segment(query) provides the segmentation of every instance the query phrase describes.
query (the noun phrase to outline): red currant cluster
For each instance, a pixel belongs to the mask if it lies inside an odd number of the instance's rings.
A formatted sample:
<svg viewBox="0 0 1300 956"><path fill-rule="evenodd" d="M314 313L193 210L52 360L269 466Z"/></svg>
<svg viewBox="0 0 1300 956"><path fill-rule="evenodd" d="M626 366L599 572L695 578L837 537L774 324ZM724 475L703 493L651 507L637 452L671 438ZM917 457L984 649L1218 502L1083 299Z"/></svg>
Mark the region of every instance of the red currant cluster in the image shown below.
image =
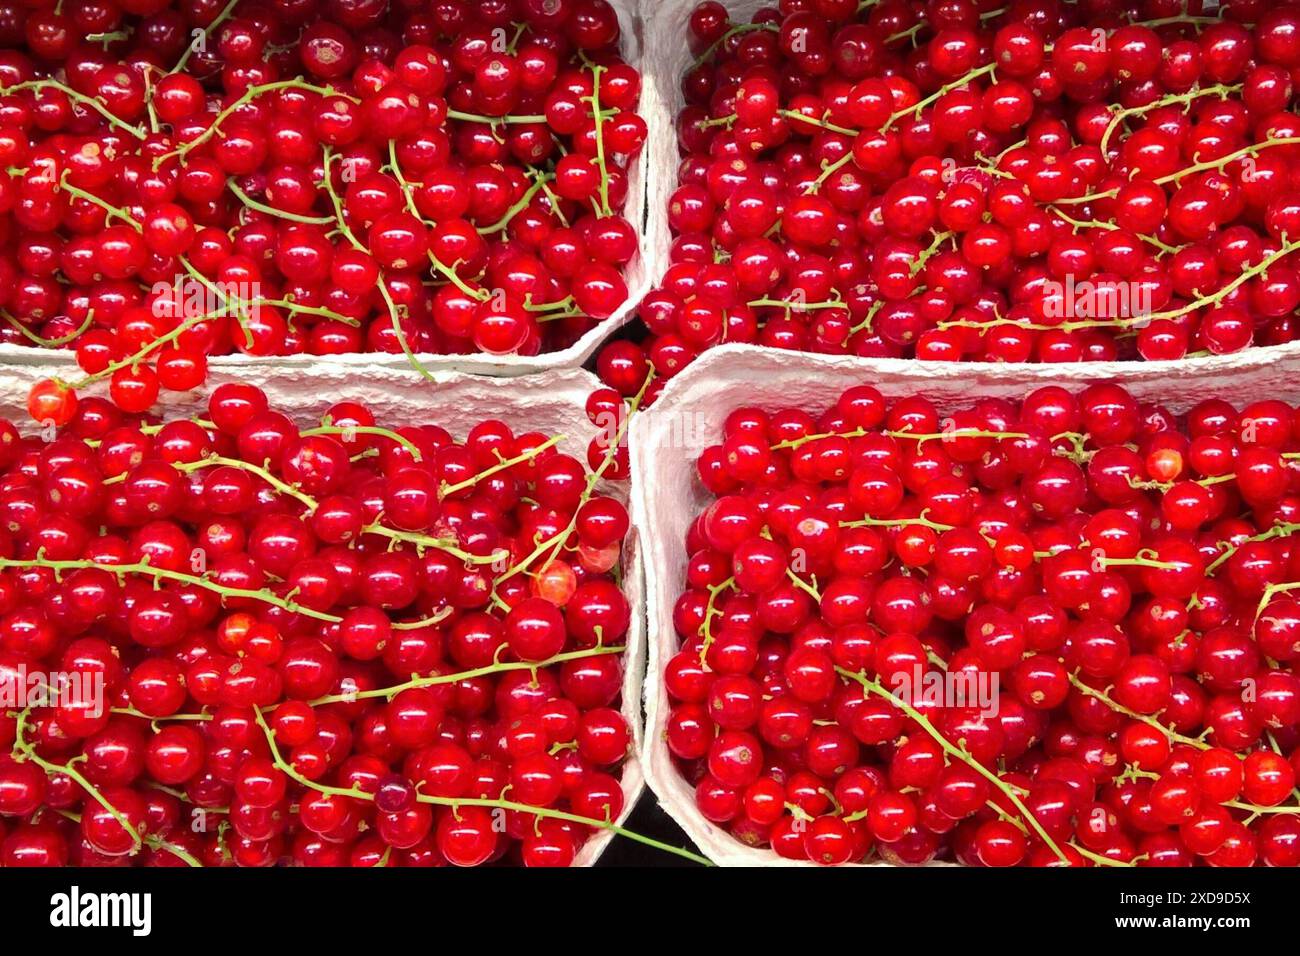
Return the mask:
<svg viewBox="0 0 1300 956"><path fill-rule="evenodd" d="M1148 0L1126 5L986 0L787 0L734 24L722 4L708 0L696 7L689 24L699 56L682 80L679 186L670 201L671 266L638 310L647 333L639 352L663 377L671 376L701 351L725 341L848 355L1007 362L1182 358L1295 340L1300 287L1293 256L1300 238L1300 205L1292 188L1300 150L1300 121L1293 109L1294 76L1300 65L1300 7L1231 0L1214 16L1190 16L1182 0Z"/></svg>
<svg viewBox="0 0 1300 956"><path fill-rule="evenodd" d="M73 413L67 393L106 378L123 410L147 410L162 389L187 390L203 384L207 356L241 352L257 356L362 352L535 354L567 345L619 309L629 294L622 270L638 253L637 229L622 214L629 195L629 164L642 149L646 124L636 113L642 78L619 54L620 22L607 0L442 0L435 4L373 0L194 0L81 0L29 6L5 0L0 11L0 338L9 343L74 348L84 379L44 385L36 403L40 415L62 425Z"/></svg>
<svg viewBox="0 0 1300 956"><path fill-rule="evenodd" d="M543 433L514 434L503 421L483 420L459 443L437 424L381 428L364 405L340 401L315 427L301 427L271 408L259 388L229 383L212 392L207 418L152 423L90 396L53 441L24 436L0 420L0 691L0 865L270 865L285 860L311 865L476 865L502 860L534 865L567 865L594 831L615 829L626 799L619 778L632 736L620 707L625 642L632 610L618 583L628 515L620 501L596 492L596 477Z"/></svg>
<svg viewBox="0 0 1300 956"><path fill-rule="evenodd" d="M1018 402L985 397L944 419L925 398L886 401L873 386L853 386L827 411L736 409L698 461L698 477L715 499L690 525L686 586L673 611L682 646L661 675L672 705L664 727L668 747L696 791L697 811L744 842L788 858L832 864L875 859L913 865L944 859L970 865L1300 865L1300 602L1289 594L1300 588L1300 412L1278 400L1259 401L1239 411L1221 399L1203 402L1180 419L1161 406L1140 404L1118 385L1094 385L1075 395L1052 385Z"/></svg>

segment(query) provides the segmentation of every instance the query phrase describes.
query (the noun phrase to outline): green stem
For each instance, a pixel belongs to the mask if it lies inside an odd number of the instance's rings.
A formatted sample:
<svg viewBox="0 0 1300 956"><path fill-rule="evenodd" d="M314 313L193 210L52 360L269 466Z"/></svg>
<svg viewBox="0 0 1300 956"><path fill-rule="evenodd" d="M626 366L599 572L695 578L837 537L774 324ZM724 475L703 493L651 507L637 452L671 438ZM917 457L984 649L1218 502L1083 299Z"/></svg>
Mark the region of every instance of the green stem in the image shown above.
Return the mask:
<svg viewBox="0 0 1300 956"><path fill-rule="evenodd" d="M965 763L995 786L1010 801L1048 847L1065 863L1068 858L1027 807L1012 787L978 761L966 750L953 744L937 729L925 715L915 709L911 704L885 689L882 685L866 677L865 673L854 672L837 666L836 671L843 676L858 683L866 690L889 701L901 710L939 744L945 752Z"/></svg>
<svg viewBox="0 0 1300 956"><path fill-rule="evenodd" d="M59 348L76 340L93 324L95 310L91 309L79 328L65 336L55 339L49 339L41 337L21 323L6 311L0 309L0 318L36 345L45 348Z"/></svg>
<svg viewBox="0 0 1300 956"><path fill-rule="evenodd" d="M453 268L441 262L433 252L429 250L428 257L433 267L464 294L479 301L485 301L490 295L486 290L473 288L466 283ZM397 157L395 140L389 142L389 165L403 194L408 211L420 221L425 221L420 215L412 194L412 188L402 173ZM339 217L342 221L341 211L336 202L336 208L339 208Z"/></svg>
<svg viewBox="0 0 1300 956"><path fill-rule="evenodd" d="M1135 863L1116 860L1110 858L1094 852L1083 847L1071 841L1068 845L1085 858L1100 866L1117 867L1133 867Z"/></svg>
<svg viewBox="0 0 1300 956"><path fill-rule="evenodd" d="M454 811L460 806L473 806L517 812L541 818L550 818L603 829L705 866L713 865L709 860L688 850L672 846L623 828L608 820L597 820L562 811L500 799L472 798L447 798L417 793L417 801L432 805L449 807ZM254 715L267 740L273 762L278 769L300 785L324 794L370 802L374 802L374 795L358 788L342 788L320 784L305 777L284 759L276 743L274 732L266 722L261 709L254 707Z"/></svg>
<svg viewBox="0 0 1300 956"><path fill-rule="evenodd" d="M1081 220L1073 218L1062 210L1049 204L1052 213L1070 225L1076 230L1088 228L1098 228L1108 231L1118 231L1121 227L1113 221L1096 219L1090 220ZM1146 234L1138 234L1138 238L1159 250L1159 254L1175 254L1186 246L1172 246L1164 242L1154 235Z"/></svg>
<svg viewBox="0 0 1300 956"><path fill-rule="evenodd" d="M453 484L443 484L440 489L440 498L445 498L455 493L475 486L479 481L520 464L533 462L539 454L555 446L567 436L561 434L549 438L545 442L526 452L508 459L501 460L496 464L460 482Z"/></svg>
<svg viewBox="0 0 1300 956"><path fill-rule="evenodd" d="M840 528L870 527L897 527L918 526L925 527L938 532L953 530L955 526L935 522L927 518L922 514L921 516L905 518L875 518L867 517L850 521L840 521Z"/></svg>
<svg viewBox="0 0 1300 956"><path fill-rule="evenodd" d="M282 210L254 199L238 186L234 176L227 179L227 187L231 190L244 206L271 216L298 223L322 225L335 223L335 218L331 216L310 216Z"/></svg>
<svg viewBox="0 0 1300 956"><path fill-rule="evenodd" d="M1184 93L1168 94L1142 106L1120 109L1115 112L1103 134L1099 147L1103 156L1107 154L1107 145L1114 131L1129 117L1143 114L1165 106L1181 104L1187 104L1200 97L1215 95L1225 98L1230 94L1243 90L1243 84L1216 84L1205 88L1196 87Z"/></svg>
<svg viewBox="0 0 1300 956"><path fill-rule="evenodd" d="M456 683L470 679L521 670L536 672L568 661L621 653L626 649L622 646L610 646L598 645L592 648L559 654L540 662L502 662L478 668L451 673L424 677L414 677L403 684L345 694L330 695L307 702L313 707L337 703L347 703L357 700L382 698L388 700L404 690Z"/></svg>
<svg viewBox="0 0 1300 956"><path fill-rule="evenodd" d="M796 449L807 443L819 440L836 437L850 439L862 437L869 433L865 429L861 427L843 432L830 432L814 433L802 436L798 438L785 440L771 445L770 450L775 451L786 449Z"/></svg>
<svg viewBox="0 0 1300 956"><path fill-rule="evenodd" d="M136 851L142 844L142 837L121 812L106 799L100 791L81 774L71 762L61 765L48 761L36 753L34 746L26 739L26 724L31 708L27 708L18 714L15 730L14 753L20 760L28 760L35 764L48 774L64 774L75 782L109 812L123 829L131 835Z"/></svg>
<svg viewBox="0 0 1300 956"><path fill-rule="evenodd" d="M717 585L708 587L709 596L706 604L702 626L703 638L699 653L699 661L702 666L708 670L707 655L715 640L712 630L712 619L722 613L716 606L717 597L722 592L735 586L735 577L731 576Z"/></svg>
<svg viewBox="0 0 1300 956"><path fill-rule="evenodd" d="M751 307L764 307L783 308L788 312L800 312L824 309L847 309L847 304L838 300L833 301L811 302L796 300L789 300L766 298L757 298L759 299L748 300L746 304Z"/></svg>
<svg viewBox="0 0 1300 956"><path fill-rule="evenodd" d="M733 36L759 30L776 32L780 29L777 24L767 22L755 23L754 22L732 26L722 36L707 47L693 63L692 69L697 68L707 62L725 42Z"/></svg>
<svg viewBox="0 0 1300 956"><path fill-rule="evenodd" d="M284 610L329 623L339 623L343 618L306 607L279 597L266 590L255 590L222 586L204 577L152 566L144 562L125 564L113 564L88 560L10 559L0 557L0 570L12 568L48 568L55 571L67 571L92 568L107 571L116 575L137 574L159 580L167 580L202 588L227 598L239 598L255 600L278 607Z"/></svg>
<svg viewBox="0 0 1300 956"><path fill-rule="evenodd" d="M997 64L992 62L971 70L964 75L942 86L933 93L919 101L914 105L894 112L886 121L882 128L882 132L890 129L895 122L909 115L914 115L918 116L923 109L935 102L951 91L958 89L983 76L993 74Z"/></svg>
<svg viewBox="0 0 1300 956"><path fill-rule="evenodd" d="M210 455L197 461L171 463L175 469L187 474L203 468L225 466L243 470L261 479L281 494L294 498L310 513L314 513L320 505L316 499L276 476L265 468L240 459L217 455ZM463 561L474 563L491 563L495 558L475 555L457 548L452 540L389 528L376 522L364 527L362 533L371 533L420 548L428 547L444 551Z"/></svg>
<svg viewBox="0 0 1300 956"><path fill-rule="evenodd" d="M487 235L497 233L506 229L515 216L524 210L538 192L544 190L547 182L554 179L554 174L544 174L537 177L516 202L509 207L499 220L487 226L476 228L477 233Z"/></svg>
<svg viewBox="0 0 1300 956"><path fill-rule="evenodd" d="M1015 325L1024 329L1040 331L1071 331L1087 328L1124 328L1144 326L1159 320L1174 319L1208 306L1216 305L1242 285L1267 270L1272 264L1300 249L1300 242L1287 242L1284 237L1283 245L1273 253L1265 257L1258 263L1243 270L1216 292L1202 296L1177 308L1151 314L1109 319L1092 319L1062 322L1058 325L1023 322L1014 319L1000 318L985 321L977 320L952 320L938 323L937 328L942 329L957 327L985 329L1000 325Z"/></svg>
<svg viewBox="0 0 1300 956"><path fill-rule="evenodd" d="M89 202L105 211L109 219L117 218L123 221L138 233L142 233L143 229L141 224L122 208L114 206L101 198L72 184L67 181L68 174L66 170L62 175L59 182L59 188L63 191Z"/></svg>
<svg viewBox="0 0 1300 956"><path fill-rule="evenodd" d="M889 437L899 439L908 439L922 442L931 440L952 441L963 438L1022 439L1031 437L1028 433L995 431L972 428L956 428L936 433L919 433L902 430L887 430L882 433Z"/></svg>
<svg viewBox="0 0 1300 956"><path fill-rule="evenodd" d="M169 73L179 73L184 70L192 54L200 47L201 43L206 43L216 29L233 15L234 9L241 0L228 0L227 4L220 12L203 30L201 36L195 36L187 46L181 57Z"/></svg>
<svg viewBox="0 0 1300 956"><path fill-rule="evenodd" d="M521 114L497 116L491 116L469 113L453 109L449 109L446 114L449 119L493 125L507 124L508 125L544 124L548 121L544 114Z"/></svg>
<svg viewBox="0 0 1300 956"><path fill-rule="evenodd" d="M38 91L44 88L51 88L59 91L71 99L96 111L113 126L120 129L138 139L143 140L148 135L144 129L125 122L110 111L100 100L83 94L58 80L49 78L22 82L10 87L0 88L0 96L28 90Z"/></svg>
<svg viewBox="0 0 1300 956"><path fill-rule="evenodd" d="M358 425L345 427L326 424L319 427L303 430L300 436L305 437L325 435L333 436L368 435L386 438L403 447L417 464L423 460L420 450L411 440L396 432L383 427Z"/></svg>
<svg viewBox="0 0 1300 956"><path fill-rule="evenodd" d="M1239 148L1219 159L1206 161L1194 164L1153 180L1156 185L1163 185L1200 172L1221 169L1235 160L1254 155L1265 149L1281 146L1300 145L1300 137L1279 137ZM1118 189L1113 188L1097 193L1091 193L1078 197L1067 197L1056 201L1056 204L1081 204L1107 198L1112 198L1118 194Z"/></svg>
<svg viewBox="0 0 1300 956"><path fill-rule="evenodd" d="M339 97L354 103L360 102L357 97L342 92L331 86L321 86L309 83L301 79L275 81L251 86L239 97L219 112L208 127L195 138L158 157L154 163L154 169L159 168L163 162L174 157L183 160L192 151L205 143L218 133L222 123L244 106L263 94L291 88L316 93L324 97Z"/></svg>
<svg viewBox="0 0 1300 956"><path fill-rule="evenodd" d="M592 73L593 79L593 90L591 101L595 131L596 155L597 163L600 174L600 212L607 216L612 215L609 200L609 178L605 154L603 131L603 120L600 104L600 78L606 67L592 62L583 57Z"/></svg>
<svg viewBox="0 0 1300 956"><path fill-rule="evenodd" d="M639 391L630 399L628 412L619 424L599 465L587 477L586 486L580 498L579 504L566 527L550 538L538 544L531 553L494 580L493 590L503 582L528 569L534 561L549 550L551 555L542 566L550 565L559 549L574 531L581 506L589 500L597 484L615 460L633 414L640 406L648 389L655 378L655 373L652 367Z"/></svg>
<svg viewBox="0 0 1300 956"><path fill-rule="evenodd" d="M1264 532L1245 539L1242 543L1268 540L1279 537L1287 537L1300 530L1300 524L1294 523L1278 522ZM1208 565L1205 572L1207 576L1211 575L1239 549L1240 544L1230 544L1222 542L1227 545L1217 558Z"/></svg>
<svg viewBox="0 0 1300 956"><path fill-rule="evenodd" d="M831 131L845 136L856 137L862 131L832 123L824 118L818 119L811 117L797 111L786 109L780 109L777 114L784 118Z"/></svg>
<svg viewBox="0 0 1300 956"><path fill-rule="evenodd" d="M1160 723L1155 717L1138 713L1116 702L1105 692L1092 687L1083 682L1076 674L1068 674L1071 685L1086 695L1097 699L1114 711L1134 720L1144 723L1165 735L1171 742L1185 744L1200 750L1211 749L1209 744L1198 738L1192 738L1178 733Z"/></svg>
<svg viewBox="0 0 1300 956"><path fill-rule="evenodd" d="M186 319L171 330L145 344L136 353L111 363L98 372L87 375L67 387L75 391L79 390L111 377L119 370L136 366L141 361L153 352L173 342L190 329L213 318L213 315L206 314Z"/></svg>

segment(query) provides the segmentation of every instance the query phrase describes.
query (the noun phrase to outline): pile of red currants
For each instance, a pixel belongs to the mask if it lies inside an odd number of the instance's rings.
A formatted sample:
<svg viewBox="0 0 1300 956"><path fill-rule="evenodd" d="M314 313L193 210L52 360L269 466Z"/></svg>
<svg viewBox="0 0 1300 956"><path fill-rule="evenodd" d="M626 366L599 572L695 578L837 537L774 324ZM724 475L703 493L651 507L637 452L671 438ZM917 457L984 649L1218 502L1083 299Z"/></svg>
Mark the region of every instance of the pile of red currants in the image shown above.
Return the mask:
<svg viewBox="0 0 1300 956"><path fill-rule="evenodd" d="M45 370L25 398L39 432L0 419L0 828L0 865L571 865L611 831L701 863L702 857L623 829L626 796L637 782L623 661L639 615L622 588L629 514L608 483L629 479L628 422L701 352L727 342L847 356L955 362L1176 361L1295 341L1300 333L1300 5L1231 0L785 0L736 23L722 3L704 0L690 14L664 275L638 305L625 278L640 254L641 79L610 0L0 0L0 341L74 355L76 378ZM971 400L947 417L919 393L895 399L858 384L827 410L739 408L697 464L712 501L687 534L687 585L674 610L681 647L666 667L666 741L704 816L744 843L799 861L1123 866L1300 864L1300 412L1281 400L1205 401L1180 415L1110 384ZM535 356L565 348L636 305L638 325L600 350L585 413L598 432L585 449L486 416L462 438L433 423L383 427L363 404L341 400L304 426L247 383L217 386L200 417L158 417L160 399L205 387L210 357L398 353L429 378L419 355Z"/></svg>
<svg viewBox="0 0 1300 956"><path fill-rule="evenodd" d="M1291 342L1297 338L1300 132L1293 95L1300 68L1300 6L1231 0L1199 16L1200 0L1139 0L1130 4L1016 0L787 0L736 23L720 3L704 0L689 18L697 59L680 81L684 104L677 118L680 165L667 216L674 234L667 273L640 305L641 341L614 343L606 365L645 364L669 378L705 349L731 341L832 354L985 362L1071 362L1089 360L1173 360Z"/></svg>
<svg viewBox="0 0 1300 956"><path fill-rule="evenodd" d="M849 388L828 411L736 409L698 461L699 480L717 498L691 523L686 583L673 614L682 645L662 675L672 706L665 725L667 745L696 791L697 811L744 843L815 863L953 861L973 866L1300 865L1300 600L1300 412L1280 400L1261 400L1238 410L1223 400L1202 401L1181 418L1109 384L1075 393L1042 387L1019 402L980 398L945 418L923 397L887 400L866 385Z"/></svg>
<svg viewBox="0 0 1300 956"><path fill-rule="evenodd" d="M629 294L622 270L638 253L637 226L628 221L629 165L641 151L647 129L637 113L642 78L621 56L617 13L606 0L442 0L432 4L362 0L82 0L32 5L4 0L0 16L0 342L72 349L84 375L78 382L44 382L34 400L40 419L70 420L76 390L106 379L118 406L135 413L150 408L162 390L186 391L204 384L208 356L241 353L258 356L365 352L535 354L566 346L620 309Z"/></svg>
<svg viewBox="0 0 1300 956"><path fill-rule="evenodd" d="M593 833L616 829L626 799L620 778L632 735L622 711L623 653L632 613L619 581L627 512L555 438L484 419L459 442L435 423L383 428L361 403L339 402L314 426L297 425L251 385L225 384L212 392L206 418L155 421L125 414L104 399L87 397L58 435L26 436L0 421L0 729L0 865L237 865L472 866L499 861L548 866L570 864Z"/></svg>

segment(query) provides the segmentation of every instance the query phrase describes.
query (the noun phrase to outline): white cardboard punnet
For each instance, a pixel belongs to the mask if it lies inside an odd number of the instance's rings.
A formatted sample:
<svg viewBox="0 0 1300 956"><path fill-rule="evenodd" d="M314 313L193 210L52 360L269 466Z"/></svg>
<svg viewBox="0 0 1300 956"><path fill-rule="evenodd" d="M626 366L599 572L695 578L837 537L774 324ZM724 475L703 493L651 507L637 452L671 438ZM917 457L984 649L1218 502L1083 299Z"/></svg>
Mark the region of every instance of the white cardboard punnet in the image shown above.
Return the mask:
<svg viewBox="0 0 1300 956"><path fill-rule="evenodd" d="M598 323L567 348L532 356L473 353L462 355L418 354L418 361L431 371L456 371L482 375L508 377L553 369L581 367L596 352L600 345L633 317L641 299L652 286L643 232L647 216L646 179L650 167L648 143L628 167L628 192L623 215L637 233L642 248L622 271L629 295L625 303L609 318ZM323 357L310 355L274 356L249 356L238 354L211 357L208 367L216 369L239 369L258 366L305 370L324 357L340 366L406 368L411 366L405 354L364 352ZM609 0L619 19L622 53L626 62L643 74L643 89L637 111L642 114L648 101L642 40L643 27L637 0ZM9 365L43 362L52 350L32 346L0 344L0 370Z"/></svg>
<svg viewBox="0 0 1300 956"><path fill-rule="evenodd" d="M589 442L598 432L585 413L586 398L600 383L584 370L555 370L525 377L498 378L443 372L431 383L408 368L391 368L317 359L309 367L289 368L258 365L213 368L204 390L166 395L162 409L166 418L206 413L206 395L222 382L244 381L264 389L272 407L288 415L301 425L316 421L335 401L354 400L366 404L383 427L428 423L441 425L460 440L478 422L493 418L506 422L516 434L534 430L563 437L558 448L584 462ZM623 823L645 787L639 756L643 718L641 706L644 665L644 617L639 547L635 529L625 541L623 584L632 612L623 660L622 711L633 733L634 748L620 771L624 800ZM8 367L0 372L0 414L27 430L26 396L32 384L51 375L75 376L77 370L68 352L57 361ZM580 851L574 865L589 866L596 861L614 834L598 829ZM604 491L622 497L622 489L611 483Z"/></svg>
<svg viewBox="0 0 1300 956"><path fill-rule="evenodd" d="M680 81L698 58L690 47L689 16L700 0L640 0L644 32L643 85L641 113L647 124L646 168L648 217L642 249L651 288L659 282L669 266L673 235L668 223L669 201L678 184L677 177L681 155L678 145L676 119L685 104ZM985 379L1017 380L1030 375L1031 363L998 364L992 372L983 368L987 363L928 363L929 374L948 374L960 380L973 374ZM1147 364L1158 367L1157 377L1188 373L1212 375L1233 364L1235 356L1213 356ZM748 24L759 9L777 7L776 0L717 0L729 12L732 25ZM1285 345L1263 346L1250 350L1249 365L1284 362L1300 352L1300 341ZM1082 371L1084 377L1099 378L1122 374L1119 370L1138 363L1104 363L1090 372Z"/></svg>
<svg viewBox="0 0 1300 956"><path fill-rule="evenodd" d="M718 441L726 416L740 406L797 407L818 415L851 385L870 384L892 398L921 394L935 403L941 412L950 412L985 394L1019 398L1038 387L1057 384L1076 392L1093 381L1117 381L1141 400L1159 402L1178 414L1201 400L1217 397L1242 405L1266 397L1300 403L1300 346L1259 349L1199 361L1193 366L1183 362L1077 363L1066 365L1015 365L942 363L816 355L728 344L706 352L667 384L653 407L632 417L630 449L634 525L638 529L644 558L647 622L646 729L641 753L648 783L663 807L707 857L721 865L793 865L771 851L743 845L697 812L693 787L679 774L663 737L669 704L662 680L663 668L680 646L673 624L673 606L683 590L687 557L683 544L691 522L714 499L697 480L696 461L703 448Z"/></svg>

